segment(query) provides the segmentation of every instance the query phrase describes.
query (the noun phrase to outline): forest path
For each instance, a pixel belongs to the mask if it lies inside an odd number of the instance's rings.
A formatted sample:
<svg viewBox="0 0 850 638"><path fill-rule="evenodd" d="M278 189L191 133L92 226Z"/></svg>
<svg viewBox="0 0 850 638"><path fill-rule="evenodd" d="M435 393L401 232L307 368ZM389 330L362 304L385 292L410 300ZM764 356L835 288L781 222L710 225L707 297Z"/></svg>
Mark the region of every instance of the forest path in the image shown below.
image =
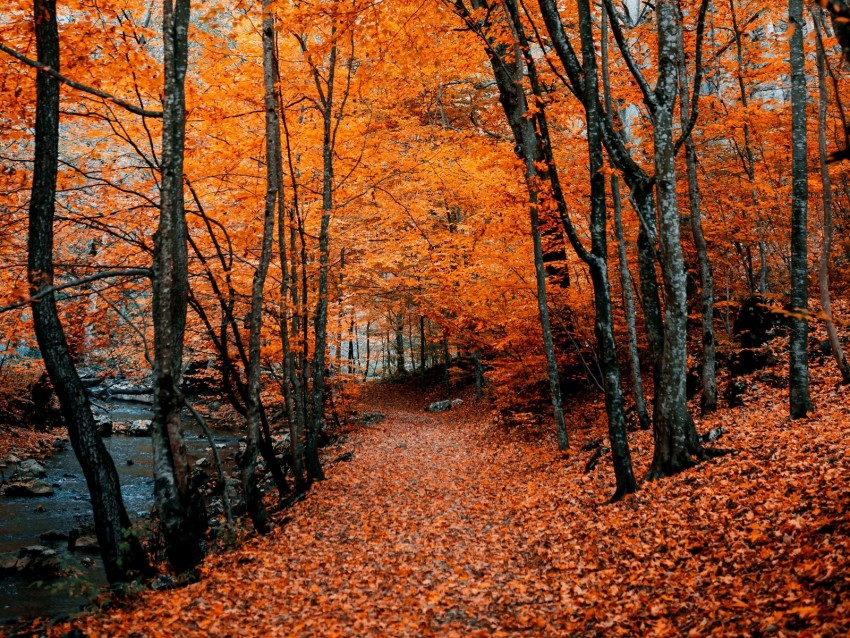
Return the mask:
<svg viewBox="0 0 850 638"><path fill-rule="evenodd" d="M596 412L572 410L572 451L558 454L549 427L494 425L485 405L469 400L450 412L424 413L428 398L398 386L371 387L363 406L387 414L382 424L349 428L325 452L327 479L312 488L304 501L277 515L273 532L205 560L201 581L172 591L145 594L124 606L73 621L87 636L354 636L628 636L765 635L783 627L781 635L848 635L850 628L850 518L844 508L850 496L850 465L838 462L850 447L850 409L842 403L815 424L792 422L777 428L784 411L719 414L702 426L727 426L724 443L740 452L678 476L649 484L623 502L607 504L613 485L608 458L589 474L583 468L590 454L581 448L587 437L599 437L604 429L575 423ZM638 474L651 460L650 433L632 434ZM807 455L812 446L829 461L811 464ZM352 461L334 460L353 451ZM68 624L51 634L62 636Z"/></svg>
<svg viewBox="0 0 850 638"><path fill-rule="evenodd" d="M207 561L202 582L163 595L154 607L143 603L118 614L109 630L119 635L129 630L180 635L379 636L446 636L547 635L545 621L536 619L539 603L556 612L550 592L546 602L533 589L546 580L540 572L545 561L535 560L534 542L523 525L522 512L504 495L521 487L503 448L499 462L483 437L474 404L441 413L424 413L422 396L394 396L390 405L370 405L386 414L386 420L375 426L359 428L327 452L327 460L353 450L353 460L328 465L327 480L315 485L305 500L289 512L292 519L269 535L230 553ZM520 450L514 459L525 466Z"/></svg>

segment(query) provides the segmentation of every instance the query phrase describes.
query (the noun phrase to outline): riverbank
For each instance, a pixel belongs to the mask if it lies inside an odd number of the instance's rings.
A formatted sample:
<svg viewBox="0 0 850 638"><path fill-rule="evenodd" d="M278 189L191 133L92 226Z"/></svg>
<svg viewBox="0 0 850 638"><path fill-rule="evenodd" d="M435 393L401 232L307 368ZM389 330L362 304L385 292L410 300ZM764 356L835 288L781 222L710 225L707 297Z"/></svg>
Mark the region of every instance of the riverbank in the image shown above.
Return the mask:
<svg viewBox="0 0 850 638"><path fill-rule="evenodd" d="M70 444L64 427L43 423L41 431L31 427L35 410L32 388L38 377L24 372L12 378L8 373L3 375L2 414L0 421L0 589L0 626L32 616L55 618L77 613L91 602L107 584L94 531L88 486ZM151 406L132 393L122 401L109 391L112 380L97 383L92 404L102 439L118 470L124 504L131 518L146 537L153 504L152 445L149 433ZM239 446L234 420L227 407L213 399L197 406L214 429L214 442L229 469ZM191 461L198 471L209 475L212 458L210 442L192 421L186 421L186 444ZM120 380L120 388L134 388L127 380ZM58 411L58 405L48 398L47 407ZM23 489L34 485L38 490Z"/></svg>

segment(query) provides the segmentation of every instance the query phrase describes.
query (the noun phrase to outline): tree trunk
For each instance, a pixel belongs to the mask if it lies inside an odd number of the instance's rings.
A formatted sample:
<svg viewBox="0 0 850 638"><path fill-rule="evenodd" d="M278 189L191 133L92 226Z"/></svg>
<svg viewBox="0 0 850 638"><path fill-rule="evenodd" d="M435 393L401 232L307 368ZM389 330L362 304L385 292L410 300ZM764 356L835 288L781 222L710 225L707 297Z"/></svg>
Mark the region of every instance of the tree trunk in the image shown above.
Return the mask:
<svg viewBox="0 0 850 638"><path fill-rule="evenodd" d="M304 439L307 425L304 363L306 356L306 339L301 332L303 324L301 318L303 311L301 304L306 302L306 287L304 291L304 298L299 294L298 259L297 241L301 224L297 181L285 109L281 101L280 108L280 122L282 123L292 190L292 204L289 214L285 214L285 200L279 197L279 249L282 272L282 285L284 289L288 288L293 309L291 324L282 324L280 328L282 341L287 358L286 367L290 397L288 410L290 434L290 449L296 491L300 493L306 490ZM289 227L289 251L287 255L284 217L288 217ZM297 356L292 350L292 341L300 345ZM280 189L283 193L283 177L281 160ZM284 309L281 318L281 322L286 322L288 314ZM282 303L286 304L286 297L282 289ZM302 273L304 268L302 242Z"/></svg>
<svg viewBox="0 0 850 638"><path fill-rule="evenodd" d="M691 214L691 227L699 266L701 289L702 336L703 356L702 381L703 393L701 401L702 414L707 414L716 410L717 403L715 343L713 322L714 306L714 284L712 270L702 226L701 207L701 198L698 181L696 152L692 133L684 140L688 185L688 191ZM689 80L687 72L681 23L681 13L679 9L677 18L680 22L677 41L677 62L679 85L681 126L684 131L688 126L691 112ZM698 101L699 95L695 94L693 99Z"/></svg>
<svg viewBox="0 0 850 638"><path fill-rule="evenodd" d="M363 380L366 381L368 379L369 373L371 353L371 322L367 322L365 331L366 341L366 349L365 364L364 375Z"/></svg>
<svg viewBox="0 0 850 638"><path fill-rule="evenodd" d="M263 317L262 308L264 296L263 291L271 256L274 233L275 209L278 198L282 198L283 193L279 191L279 165L281 154L277 151L280 140L275 86L274 19L269 0L263 0L262 44L266 147L266 188L260 258L253 277L249 321L249 340L247 374L246 419L246 448L241 458L240 467L244 497L248 513L256 530L262 534L269 530L268 515L263 505L256 474L256 459L259 447L260 432L259 425L260 373L261 366L260 353Z"/></svg>
<svg viewBox="0 0 850 638"><path fill-rule="evenodd" d="M638 489L633 471L626 432L620 374L613 328L612 308L607 263L607 215L605 197L605 177L603 172L602 115L598 99L598 77L592 26L592 13L589 0L578 0L579 26L581 36L584 79L584 88L591 190L591 221L592 255L588 263L594 288L595 312L595 330L599 352L599 361L602 371L609 434L616 485L613 502Z"/></svg>
<svg viewBox="0 0 850 638"><path fill-rule="evenodd" d="M117 472L113 461L97 432L88 398L73 362L59 317L54 293L43 294L43 290L54 285L53 247L54 239L53 227L58 166L59 130L59 81L48 73L38 72L36 81L35 153L29 215L28 256L28 276L31 296L39 295L39 299L31 304L34 327L39 348L49 377L59 400L61 411L73 449L82 468L90 494L97 536L108 580L113 585L131 580L148 571L146 558L138 540L131 530L131 524L122 500ZM59 72L59 42L55 0L35 0L33 10L38 61Z"/></svg>
<svg viewBox="0 0 850 638"><path fill-rule="evenodd" d="M631 275L629 269L622 220L622 202L619 184L619 177L612 175L610 181L615 223L615 233L617 241L620 277L627 328L629 357L636 410L641 429L645 430L651 428L651 420L646 408L637 339L636 318ZM608 53L607 14L602 11L602 40L601 45L603 88L605 107L609 118L613 112L613 103L611 98Z"/></svg>
<svg viewBox="0 0 850 638"><path fill-rule="evenodd" d="M807 229L807 214L808 192L806 109L807 92L804 65L805 57L803 40L805 25L802 14L803 0L789 0L789 21L792 32L790 40L791 108L792 174L791 266L790 272L791 288L790 304L792 313L808 313ZM808 323L806 317L792 316L790 320L791 326L790 351L790 415L792 419L805 417L812 408L809 391L808 352Z"/></svg>
<svg viewBox="0 0 850 638"><path fill-rule="evenodd" d="M425 316L420 314L419 321L420 343L420 370L424 373L427 364L426 357L426 347L427 343L426 339L425 322Z"/></svg>
<svg viewBox="0 0 850 638"><path fill-rule="evenodd" d="M826 60L818 20L822 18L822 14L814 16L816 29L818 84L818 140L819 162L823 194L823 217L822 244L818 272L819 291L823 311L829 318L825 321L830 346L840 372L843 384L850 384L850 369L833 320L829 284L829 266L833 232L832 209L832 191L827 154L826 126L827 120L828 93L826 79Z"/></svg>
<svg viewBox="0 0 850 638"><path fill-rule="evenodd" d="M444 365L444 382L447 400L450 397L451 393L450 356L447 334L445 330L443 332L442 344Z"/></svg>
<svg viewBox="0 0 850 638"><path fill-rule="evenodd" d="M403 311L397 315L394 329L395 333L396 375L404 375L406 372L404 345L404 315Z"/></svg>
<svg viewBox="0 0 850 638"><path fill-rule="evenodd" d="M676 63L679 25L675 0L660 0L657 6L658 65L659 73L655 93L657 104L654 127L654 153L657 201L660 224L660 246L665 299L664 332L659 383L656 389L656 412L654 416L654 458L646 477L652 479L674 474L695 464L695 456L701 453L692 418L687 410L686 391L687 361L687 307L685 266L680 240L679 213L676 186L673 115L677 92L677 74Z"/></svg>
<svg viewBox="0 0 850 638"><path fill-rule="evenodd" d="M638 249L638 267L645 328L653 358L653 374L657 390L659 382L660 362L664 336L656 268L657 257L656 252L657 236L655 204L653 200L652 182L647 174L633 159L627 146L624 131L616 129L609 112L607 117L602 118L603 140L613 164L621 170L632 195L631 199L639 218ZM572 90L582 102L586 102L581 86L583 74L580 63L564 29L554 0L539 0L542 15L556 52L567 73ZM606 11L612 21L616 19L615 13L610 11L606 1ZM598 94L591 99L600 100Z"/></svg>
<svg viewBox="0 0 850 638"><path fill-rule="evenodd" d="M496 42L492 34L485 33L481 24L467 12L462 12L460 17L484 39L504 113L515 138L517 152L524 160L529 207L537 292L537 301L553 412L559 450L568 449L568 440L563 412L559 373L556 359L546 292L546 267L541 239L539 215L543 185L549 183L556 192L560 191L557 176L545 168L549 162L536 129L537 124L545 125L545 120L536 121L535 117L529 114L528 104L523 85L522 50L521 40L525 37L519 33L521 27L511 14L517 15L516 3L505 3L505 8L515 40L513 50L509 50L506 44ZM489 9L484 0L473 0L473 9ZM563 216L564 212L563 198L555 196L554 201ZM566 281L561 277L562 286Z"/></svg>
<svg viewBox="0 0 850 638"><path fill-rule="evenodd" d="M323 202L319 241L319 278L317 303L314 321L315 346L313 361L313 384L311 396L312 409L307 432L306 459L306 469L309 482L325 479L318 453L318 438L323 425L323 415L328 313L329 229L331 212L333 208L333 148L334 142L332 128L334 85L337 55L337 47L333 46L330 53L329 68L325 96L322 104L323 128Z"/></svg>
<svg viewBox="0 0 850 638"><path fill-rule="evenodd" d="M185 78L188 60L189 0L164 0L164 19L163 23L165 72L161 164L161 213L154 248L153 317L155 342L154 349L154 414L152 430L156 503L170 564L179 572L194 567L203 557L201 535L205 527L204 515L190 484L190 470L181 431L182 397L180 391L183 341L186 319L188 279L185 214L183 192L183 160L185 129Z"/></svg>
<svg viewBox="0 0 850 638"><path fill-rule="evenodd" d="M542 248L538 217L538 192L535 184L537 180L532 160L526 160L526 178L529 194L529 203L537 293L536 295L546 360L553 413L555 419L558 448L563 451L568 449L569 444L563 412L559 374L555 352L547 301L546 288L546 274L544 269Z"/></svg>

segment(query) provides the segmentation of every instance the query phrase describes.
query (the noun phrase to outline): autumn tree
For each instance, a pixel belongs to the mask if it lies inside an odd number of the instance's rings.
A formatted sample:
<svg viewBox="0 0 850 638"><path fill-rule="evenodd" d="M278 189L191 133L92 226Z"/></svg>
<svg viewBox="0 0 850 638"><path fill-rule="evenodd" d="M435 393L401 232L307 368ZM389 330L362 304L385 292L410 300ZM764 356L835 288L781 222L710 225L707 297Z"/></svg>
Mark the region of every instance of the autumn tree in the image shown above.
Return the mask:
<svg viewBox="0 0 850 638"><path fill-rule="evenodd" d="M806 315L808 303L807 216L808 190L806 105L807 97L803 40L805 25L803 18L802 0L789 0L788 11L789 23L792 30L790 41L792 170L791 273L791 293L790 386L790 413L792 418L803 418L812 409L809 391L808 352L808 324ZM795 316L801 312L805 316Z"/></svg>
<svg viewBox="0 0 850 638"><path fill-rule="evenodd" d="M123 503L115 466L97 432L89 401L69 350L65 332L58 314L54 286L54 263L53 259L55 203L59 148L59 79L47 70L40 70L36 79L35 155L29 211L28 257L27 266L34 326L39 347L49 376L57 394L71 443L83 469L91 496L97 534L108 579L113 584L129 581L146 571L147 563L139 541L131 529L131 524ZM33 9L38 62L54 72L60 69L60 49L55 0L34 0Z"/></svg>
<svg viewBox="0 0 850 638"><path fill-rule="evenodd" d="M184 336L188 301L188 253L183 188L183 159L185 135L185 82L188 64L189 0L165 0L163 4L164 84L159 225L155 236L153 276L154 376L154 417L151 430L154 446L154 482L158 514L166 541L169 560L178 572L193 568L202 558L201 534L206 524L201 504L190 478L190 470L182 434L181 414L184 406L181 390Z"/></svg>

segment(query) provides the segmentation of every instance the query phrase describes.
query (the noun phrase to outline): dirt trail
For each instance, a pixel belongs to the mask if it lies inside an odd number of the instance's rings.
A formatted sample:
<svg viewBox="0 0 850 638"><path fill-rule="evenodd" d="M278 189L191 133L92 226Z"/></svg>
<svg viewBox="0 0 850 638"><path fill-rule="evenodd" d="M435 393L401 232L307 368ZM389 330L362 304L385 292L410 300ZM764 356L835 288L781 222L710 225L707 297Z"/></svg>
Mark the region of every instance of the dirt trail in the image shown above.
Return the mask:
<svg viewBox="0 0 850 638"><path fill-rule="evenodd" d="M850 520L843 508L850 494L848 467L793 462L812 444L837 459L846 451L850 435L832 419L813 426L792 424L779 431L762 412L727 435L726 442L741 453L648 486L619 504L604 504L613 489L607 460L588 475L582 470L588 453L557 454L550 436L525 437L492 425L470 400L456 410L434 414L423 413L424 397L400 394L372 406L388 415L383 423L349 432L327 456L328 460L353 450L353 460L329 465L327 475L271 534L206 561L202 581L178 590L148 595L107 615L80 619L73 624L93 636L439 636L764 635L769 634L844 635L850 615L848 568L850 552ZM650 463L650 434L640 433L632 439L639 471Z"/></svg>
<svg viewBox="0 0 850 638"><path fill-rule="evenodd" d="M329 467L328 478L291 512L292 520L267 537L211 562L201 583L153 597L155 605L140 604L119 614L98 629L118 635L161 635L398 636L483 636L523 633L536 626L529 613L537 603L529 593L536 578L531 541L525 537L519 513L503 498L504 490L517 489L506 465L494 469L492 452L482 443L479 430L471 423L468 409L432 414L423 412L420 399L406 406L405 399L381 408L388 418L381 424L360 430L338 448L340 453L353 450L353 460ZM551 598L545 605L550 613L557 610Z"/></svg>

